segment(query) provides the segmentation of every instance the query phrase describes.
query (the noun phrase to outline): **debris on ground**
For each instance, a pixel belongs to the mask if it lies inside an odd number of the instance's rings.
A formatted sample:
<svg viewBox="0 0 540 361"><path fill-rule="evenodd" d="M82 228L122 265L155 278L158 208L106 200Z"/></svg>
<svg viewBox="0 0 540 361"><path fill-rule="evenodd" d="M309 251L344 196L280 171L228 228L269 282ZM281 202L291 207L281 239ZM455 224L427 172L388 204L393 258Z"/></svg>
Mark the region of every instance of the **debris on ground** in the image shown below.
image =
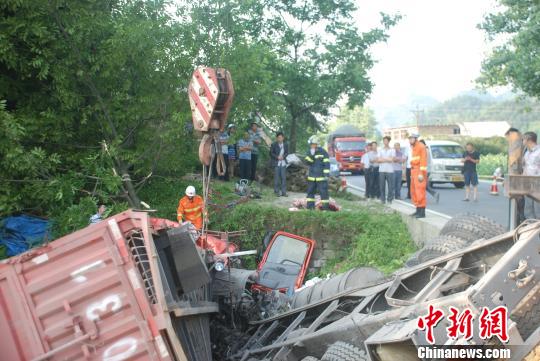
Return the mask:
<svg viewBox="0 0 540 361"><path fill-rule="evenodd" d="M297 211L301 209L307 209L307 198L301 198L297 199L294 199L292 203L292 207L289 208L290 211ZM341 206L337 204L337 203L334 198L330 198L329 201L329 210L332 211L339 211L341 210ZM315 208L319 210L322 210L323 206L320 196L317 195L315 199Z"/></svg>
<svg viewBox="0 0 540 361"><path fill-rule="evenodd" d="M295 154L290 154L287 158L288 163L287 172L287 190L294 192L305 192L307 189L308 166L303 163L301 159L301 155ZM273 186L274 176L274 169L271 167L265 167L259 170L259 181L263 184L269 186ZM340 177L336 177L330 176L328 180L328 187L330 191L342 191L342 182Z"/></svg>
<svg viewBox="0 0 540 361"><path fill-rule="evenodd" d="M3 218L0 223L0 244L3 250L0 250L0 259L2 259L2 255L5 251L5 256L9 257L17 255L24 252L33 247L50 240L50 233L51 223L47 220L40 218L27 215L21 215Z"/></svg>

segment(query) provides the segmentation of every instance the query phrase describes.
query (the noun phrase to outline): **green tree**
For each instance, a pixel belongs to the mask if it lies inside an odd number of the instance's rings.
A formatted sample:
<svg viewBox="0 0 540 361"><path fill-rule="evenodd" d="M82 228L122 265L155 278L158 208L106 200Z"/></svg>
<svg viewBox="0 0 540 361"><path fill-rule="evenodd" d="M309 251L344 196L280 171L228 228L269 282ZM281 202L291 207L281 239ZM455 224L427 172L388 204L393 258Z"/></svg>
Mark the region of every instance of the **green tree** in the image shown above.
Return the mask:
<svg viewBox="0 0 540 361"><path fill-rule="evenodd" d="M373 63L369 50L370 46L387 38L386 30L396 22L397 18L382 15L381 27L363 33L358 29L354 16L357 9L353 0L333 2L317 0L292 1L286 0L272 0L264 2L233 0L218 2L208 0L192 4L191 17L196 20L198 32L198 42L208 45L201 52L201 59L211 64L219 64L238 71L252 73L248 87L237 86L239 92L245 90L251 93L251 97L238 94L245 102L240 110L235 104L235 111L244 116L255 110L261 111L271 123L269 127L276 129L280 128L288 132L291 150L295 151L297 140L321 129L329 114L329 109L346 96L349 106L362 105L372 90L372 84L367 74ZM249 64L254 69L246 68L236 51L239 46L245 46L247 51L256 53L259 62Z"/></svg>
<svg viewBox="0 0 540 361"><path fill-rule="evenodd" d="M367 73L374 63L368 50L372 45L387 38L386 32L398 19L382 15L381 23L383 27L361 33L356 24L354 14L357 9L353 1L332 2L316 0L295 1L279 0L267 1L269 9L265 12L263 41L272 48L279 60L272 64L275 73L284 86L279 93L286 109L291 148L294 152L298 138L321 129L320 125L329 115L329 111L339 99L346 97L348 106L362 105L372 91L372 85Z"/></svg>
<svg viewBox="0 0 540 361"><path fill-rule="evenodd" d="M511 84L514 88L522 91L529 95L536 97L540 97L540 59L537 52L540 47L540 4L535 0L499 0L501 11L487 15L480 26L487 34L490 40L504 41L501 45L496 46L492 52L484 61L482 65L482 74L478 81L485 86L494 86Z"/></svg>
<svg viewBox="0 0 540 361"><path fill-rule="evenodd" d="M182 164L182 156L189 160L194 143L185 129L185 123L191 122L185 88L193 68L192 59L197 50L190 41L192 35L189 25L176 22L163 1L108 1L76 2L60 0L42 2L9 0L1 3L0 35L0 99L6 100L0 111L4 134L0 171L2 178L0 211L4 214L19 210L30 210L44 214L67 208L83 197L91 197L97 201L128 201L132 207L139 207L137 190L151 172L165 172L187 166L189 162Z"/></svg>
<svg viewBox="0 0 540 361"><path fill-rule="evenodd" d="M372 109L365 107L355 106L353 109L346 107L341 109L339 115L337 116L334 128L338 128L336 127L343 124L351 124L364 131L368 138L373 138L377 136L377 123L375 115Z"/></svg>

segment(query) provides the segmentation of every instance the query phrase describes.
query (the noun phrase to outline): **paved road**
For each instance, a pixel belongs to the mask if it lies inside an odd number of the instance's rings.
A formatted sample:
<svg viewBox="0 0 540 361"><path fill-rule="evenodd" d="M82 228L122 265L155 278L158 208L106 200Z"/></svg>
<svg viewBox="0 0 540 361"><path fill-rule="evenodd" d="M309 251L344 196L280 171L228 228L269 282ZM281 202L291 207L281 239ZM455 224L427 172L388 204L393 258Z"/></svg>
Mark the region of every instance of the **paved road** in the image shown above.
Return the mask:
<svg viewBox="0 0 540 361"><path fill-rule="evenodd" d="M445 184L435 185L435 190L440 193L440 199L439 204L436 204L434 199L428 193L428 204L426 208L452 216L468 211L474 213L488 217L507 227L509 224L509 200L503 194L502 188L499 184L499 196L493 196L489 194L491 182L487 181L481 181L479 185L479 202L473 202L471 201L467 202L461 201L464 197L464 189L456 189L452 184ZM364 176L347 176L347 183L364 188ZM402 189L402 197L406 197L406 184ZM408 200L404 199L404 201L411 202Z"/></svg>

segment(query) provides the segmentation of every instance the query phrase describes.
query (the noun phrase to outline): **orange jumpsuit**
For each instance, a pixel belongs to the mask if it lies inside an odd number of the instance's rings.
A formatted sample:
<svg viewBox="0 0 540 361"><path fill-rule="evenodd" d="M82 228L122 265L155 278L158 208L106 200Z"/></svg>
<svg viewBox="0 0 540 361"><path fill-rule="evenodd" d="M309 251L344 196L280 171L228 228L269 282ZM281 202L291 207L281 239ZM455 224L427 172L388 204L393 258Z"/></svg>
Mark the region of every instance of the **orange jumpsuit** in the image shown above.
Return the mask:
<svg viewBox="0 0 540 361"><path fill-rule="evenodd" d="M196 194L191 200L187 195L180 199L177 210L177 218L180 223L183 218L187 221L191 222L195 227L195 228L199 230L202 228L203 222L204 203L202 197Z"/></svg>
<svg viewBox="0 0 540 361"><path fill-rule="evenodd" d="M416 141L411 150L411 195L413 203L416 207L422 208L426 208L426 188L428 180L427 177L427 154L426 147L418 141ZM424 177L423 183L418 181L418 177L421 173Z"/></svg>

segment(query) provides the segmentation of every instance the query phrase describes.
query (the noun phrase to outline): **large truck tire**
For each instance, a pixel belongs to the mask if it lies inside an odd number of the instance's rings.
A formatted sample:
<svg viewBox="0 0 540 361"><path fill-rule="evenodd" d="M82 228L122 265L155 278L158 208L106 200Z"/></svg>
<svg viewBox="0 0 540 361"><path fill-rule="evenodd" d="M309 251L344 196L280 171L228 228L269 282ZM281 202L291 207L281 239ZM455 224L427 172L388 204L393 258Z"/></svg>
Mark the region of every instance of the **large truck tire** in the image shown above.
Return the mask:
<svg viewBox="0 0 540 361"><path fill-rule="evenodd" d="M434 239L419 251L417 257L419 264L430 260L453 252L458 251L464 248L468 245L468 242L460 238L452 236L446 235L442 235L444 236L439 236Z"/></svg>
<svg viewBox="0 0 540 361"><path fill-rule="evenodd" d="M411 255L407 261L405 261L405 267L413 267L421 263L420 262L418 259L418 256L421 251L422 250L419 250Z"/></svg>
<svg viewBox="0 0 540 361"><path fill-rule="evenodd" d="M536 361L540 360L540 344L538 344L523 360L524 361Z"/></svg>
<svg viewBox="0 0 540 361"><path fill-rule="evenodd" d="M539 297L535 296L530 298L529 302L533 303L529 307L526 304L522 307L515 310L510 317L517 325L517 329L525 342L540 326L540 301ZM536 291L534 290L532 291L536 293L540 287L536 286Z"/></svg>
<svg viewBox="0 0 540 361"><path fill-rule="evenodd" d="M470 243L482 238L487 239L497 236L506 232L506 228L494 221L486 217L470 213L464 213L456 216L449 220L441 230L439 235L446 235L458 237Z"/></svg>
<svg viewBox="0 0 540 361"><path fill-rule="evenodd" d="M324 355L322 356L321 361L368 361L368 358L366 352L353 345L343 342L339 341L329 346Z"/></svg>

